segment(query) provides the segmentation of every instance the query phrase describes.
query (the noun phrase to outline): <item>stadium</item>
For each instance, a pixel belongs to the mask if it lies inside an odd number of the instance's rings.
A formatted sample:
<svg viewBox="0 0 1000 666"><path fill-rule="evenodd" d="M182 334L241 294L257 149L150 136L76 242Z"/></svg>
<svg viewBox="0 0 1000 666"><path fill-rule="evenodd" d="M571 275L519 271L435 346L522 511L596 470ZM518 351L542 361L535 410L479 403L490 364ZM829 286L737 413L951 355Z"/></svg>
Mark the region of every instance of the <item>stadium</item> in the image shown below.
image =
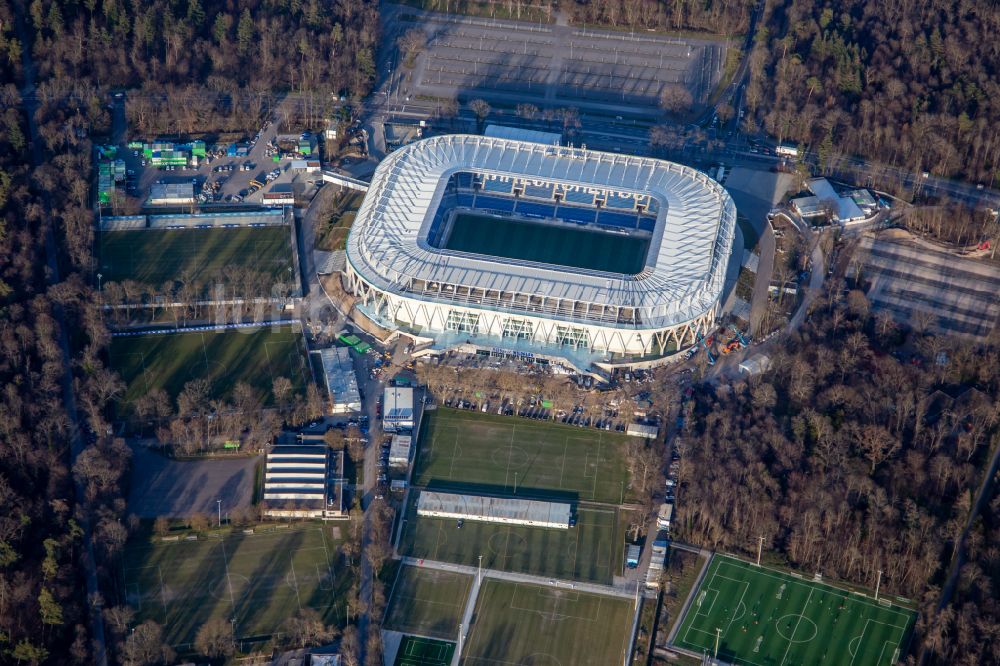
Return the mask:
<svg viewBox="0 0 1000 666"><path fill-rule="evenodd" d="M393 152L379 165L348 239L345 284L363 314L385 329L401 331L444 348L465 343L608 362L663 356L695 342L697 334L708 330L717 315L736 224L736 207L722 187L700 171L668 161L495 137L451 135L421 140Z"/></svg>

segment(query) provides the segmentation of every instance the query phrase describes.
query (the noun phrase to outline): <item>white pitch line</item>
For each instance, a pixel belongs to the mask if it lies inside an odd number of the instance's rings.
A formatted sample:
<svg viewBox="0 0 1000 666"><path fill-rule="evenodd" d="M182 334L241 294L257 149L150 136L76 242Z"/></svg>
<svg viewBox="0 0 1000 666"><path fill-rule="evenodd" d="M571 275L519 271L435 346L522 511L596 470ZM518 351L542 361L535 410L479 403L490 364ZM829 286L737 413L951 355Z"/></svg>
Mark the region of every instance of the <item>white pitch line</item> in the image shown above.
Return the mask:
<svg viewBox="0 0 1000 666"><path fill-rule="evenodd" d="M799 625L804 616L803 612L807 611L809 602L813 592L811 589L805 605L799 615L799 617L794 628L789 638L789 645L779 666L783 665L792 646L794 644L793 639Z"/></svg>
<svg viewBox="0 0 1000 666"><path fill-rule="evenodd" d="M227 582L233 615L235 616L236 612L235 602L228 565L228 556L224 544L224 540L220 540L220 545L222 549Z"/></svg>

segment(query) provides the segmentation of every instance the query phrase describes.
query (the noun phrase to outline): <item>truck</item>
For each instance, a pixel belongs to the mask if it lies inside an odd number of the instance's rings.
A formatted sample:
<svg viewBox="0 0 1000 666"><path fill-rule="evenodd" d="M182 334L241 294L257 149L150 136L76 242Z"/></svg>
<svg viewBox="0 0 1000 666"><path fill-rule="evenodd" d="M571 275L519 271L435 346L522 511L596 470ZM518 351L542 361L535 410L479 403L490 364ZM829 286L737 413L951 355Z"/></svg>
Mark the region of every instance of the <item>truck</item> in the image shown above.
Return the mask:
<svg viewBox="0 0 1000 666"><path fill-rule="evenodd" d="M626 566L631 569L637 568L639 563L641 549L639 545L630 545L627 547L626 560Z"/></svg>
<svg viewBox="0 0 1000 666"><path fill-rule="evenodd" d="M775 154L779 156L785 157L798 158L800 153L797 146L789 144L780 144L775 149Z"/></svg>
<svg viewBox="0 0 1000 666"><path fill-rule="evenodd" d="M657 518L657 527L662 530L669 530L673 511L673 504L662 503Z"/></svg>

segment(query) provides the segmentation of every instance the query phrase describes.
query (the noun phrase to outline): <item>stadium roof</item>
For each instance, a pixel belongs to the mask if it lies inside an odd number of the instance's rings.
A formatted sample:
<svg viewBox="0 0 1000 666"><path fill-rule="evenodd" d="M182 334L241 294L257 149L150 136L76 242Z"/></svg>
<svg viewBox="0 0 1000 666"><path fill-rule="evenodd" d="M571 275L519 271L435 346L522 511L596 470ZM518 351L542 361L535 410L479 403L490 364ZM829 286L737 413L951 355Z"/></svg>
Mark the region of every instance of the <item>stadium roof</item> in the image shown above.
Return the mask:
<svg viewBox="0 0 1000 666"><path fill-rule="evenodd" d="M720 185L698 170L662 160L480 136L450 135L421 140L393 152L379 166L348 238L347 253L350 266L372 286L393 293L404 293L420 282L532 295L596 305L638 309L640 323L632 328L657 328L687 322L709 311L720 298L735 228L736 212L731 198ZM646 269L636 275L624 275L432 248L425 240L451 174L463 171L490 173L516 178L532 178L610 190L651 194L661 202ZM458 300L457 289L453 294L419 294L420 299L448 303ZM588 321L585 316L564 315L554 317L570 321Z"/></svg>

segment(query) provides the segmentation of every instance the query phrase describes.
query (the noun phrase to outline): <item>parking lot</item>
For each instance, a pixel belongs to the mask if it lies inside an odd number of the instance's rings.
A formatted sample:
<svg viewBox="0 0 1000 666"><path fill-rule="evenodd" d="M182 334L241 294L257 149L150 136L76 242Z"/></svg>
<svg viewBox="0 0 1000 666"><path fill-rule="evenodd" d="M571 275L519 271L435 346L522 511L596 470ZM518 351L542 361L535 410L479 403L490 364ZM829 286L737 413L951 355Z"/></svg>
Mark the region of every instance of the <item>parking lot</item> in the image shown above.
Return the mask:
<svg viewBox="0 0 1000 666"><path fill-rule="evenodd" d="M127 172L126 183L128 196L137 198L143 206L154 183L193 183L195 196L204 191L208 197L199 203L240 203L261 204L263 192L282 191L295 191L296 198L308 200L322 184L320 173L292 172L290 159L282 159L278 162L273 162L276 127L268 121L256 135L247 137L248 154L244 156L226 156L224 148L207 155L197 167L171 166L158 167L147 164L140 149L120 150L119 155L125 160ZM255 180L264 187L255 187L251 184Z"/></svg>
<svg viewBox="0 0 1000 666"><path fill-rule="evenodd" d="M661 94L670 87L687 89L695 103L706 100L722 74L727 47L724 41L661 36L649 33L632 34L572 27L564 25L538 25L516 22L456 17L442 14L423 13L418 24L428 35L426 48L416 61L407 95L452 96L456 94L531 100L551 105L598 106L657 108Z"/></svg>

